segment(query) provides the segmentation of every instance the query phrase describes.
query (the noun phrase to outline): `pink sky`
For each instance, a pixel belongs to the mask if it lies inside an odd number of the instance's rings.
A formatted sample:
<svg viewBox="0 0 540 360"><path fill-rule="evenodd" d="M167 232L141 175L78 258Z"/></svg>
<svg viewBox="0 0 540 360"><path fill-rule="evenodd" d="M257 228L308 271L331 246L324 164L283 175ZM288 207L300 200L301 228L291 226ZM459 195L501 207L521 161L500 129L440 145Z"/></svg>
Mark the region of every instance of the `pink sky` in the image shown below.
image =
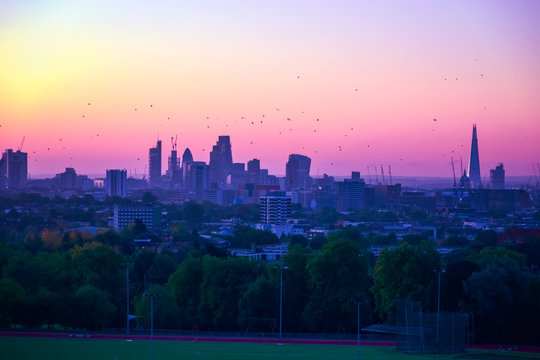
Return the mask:
<svg viewBox="0 0 540 360"><path fill-rule="evenodd" d="M189 5L163 1L73 2L39 1L21 2L9 0L0 6L0 148L17 148L25 135L24 151L29 152L29 172L34 175L59 173L66 167L74 167L80 173L104 174L106 168L125 168L142 175L148 160L148 149L160 135L164 146L163 167L170 149L170 137L178 134L180 151L189 146L196 160L209 161L209 151L219 135L231 135L234 162L246 162L255 156L271 173L283 174L288 154L299 153L312 157L312 174L345 175L356 169L365 175L367 166L391 165L394 175L425 176L451 176L450 156L467 164L473 123L477 123L482 176L502 161L509 175L531 175L531 163L540 161L540 27L537 22L540 6L537 1L396 1L336 2L302 1L294 2L202 1Z"/></svg>

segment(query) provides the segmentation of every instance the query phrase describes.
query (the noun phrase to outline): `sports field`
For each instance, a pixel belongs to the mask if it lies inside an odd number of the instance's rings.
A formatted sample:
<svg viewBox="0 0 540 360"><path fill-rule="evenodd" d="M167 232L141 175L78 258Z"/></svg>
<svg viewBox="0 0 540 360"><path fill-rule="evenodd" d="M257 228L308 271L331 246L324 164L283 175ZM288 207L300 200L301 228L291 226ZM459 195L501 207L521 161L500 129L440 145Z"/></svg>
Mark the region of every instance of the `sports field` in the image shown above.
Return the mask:
<svg viewBox="0 0 540 360"><path fill-rule="evenodd" d="M154 341L154 360L205 359L241 360L292 359L357 359L357 347L348 345L333 345L261 343L214 342L206 341ZM150 359L150 340L138 340L128 341L119 339L56 338L12 337L0 337L0 359L5 360L59 360L63 359L92 360L102 359L121 360ZM519 360L540 359L540 355L527 353L474 350L466 354L454 355L441 355L437 358L443 360ZM413 355L396 352L393 347L385 346L360 346L360 359L395 360L422 360L435 359L435 355Z"/></svg>

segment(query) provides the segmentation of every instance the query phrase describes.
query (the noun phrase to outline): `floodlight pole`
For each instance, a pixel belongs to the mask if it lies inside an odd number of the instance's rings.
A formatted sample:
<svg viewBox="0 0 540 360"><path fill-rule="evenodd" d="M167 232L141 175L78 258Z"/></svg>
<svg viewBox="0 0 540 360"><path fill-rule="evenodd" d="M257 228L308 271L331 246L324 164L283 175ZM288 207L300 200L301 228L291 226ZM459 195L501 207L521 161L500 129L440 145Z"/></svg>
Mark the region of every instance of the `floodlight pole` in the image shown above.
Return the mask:
<svg viewBox="0 0 540 360"><path fill-rule="evenodd" d="M129 314L129 266L133 264L131 263L127 262L121 264L126 266L126 336L129 336L129 319L130 321Z"/></svg>
<svg viewBox="0 0 540 360"><path fill-rule="evenodd" d="M360 301L357 301L357 356L358 360L360 360Z"/></svg>
<svg viewBox="0 0 540 360"><path fill-rule="evenodd" d="M284 269L288 269L288 267L284 266L286 267L282 267L278 268L280 269L280 318L279 325L280 323L279 332L279 337L281 340L282 336L282 328L283 302L283 271Z"/></svg>
<svg viewBox="0 0 540 360"><path fill-rule="evenodd" d="M162 294L156 293L146 293L142 296L146 296L150 297L151 313L151 322L151 326L150 349L150 360L154 360L154 345L153 316L153 301L154 297L158 297Z"/></svg>
<svg viewBox="0 0 540 360"><path fill-rule="evenodd" d="M438 275L438 291L437 308L436 327L436 341L437 355L439 351L439 330L440 310L440 289L441 273L443 273L447 271L445 270L439 270L441 271L437 271Z"/></svg>

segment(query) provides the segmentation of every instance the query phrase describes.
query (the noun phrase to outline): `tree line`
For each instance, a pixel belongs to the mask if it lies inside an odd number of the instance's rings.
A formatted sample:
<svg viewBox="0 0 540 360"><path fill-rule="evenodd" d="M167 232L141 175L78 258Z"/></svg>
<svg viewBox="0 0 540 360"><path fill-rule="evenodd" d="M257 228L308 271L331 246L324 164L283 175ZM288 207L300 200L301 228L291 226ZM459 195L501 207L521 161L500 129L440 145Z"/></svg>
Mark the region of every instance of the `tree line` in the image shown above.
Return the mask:
<svg viewBox="0 0 540 360"><path fill-rule="evenodd" d="M23 242L0 242L0 327L21 326L29 328L56 327L93 330L125 327L126 309L126 268L130 269L131 313L137 315L134 326L149 327L150 301L146 293L161 294L154 301L154 324L156 328L166 329L228 331L277 331L279 315L280 275L283 279L283 332L355 333L357 304L360 303L361 325L366 326L378 322L393 323L395 319L395 301L406 297L421 302L424 311L435 311L437 307L437 271L446 270L441 275L441 310L464 312L474 316L476 341L489 342L538 343L536 325L540 319L540 277L538 273L538 259L527 255L536 252L540 243L538 236L530 236L518 246L498 244L492 232L480 232L475 242L442 256L433 244L423 239L412 237L396 246L385 247L377 258L370 249L368 240L357 228L347 227L332 233L320 249L313 249L298 238L290 239L289 253L277 262L259 262L231 256L227 252L198 246L195 241L186 252L154 252L143 249L124 251L122 236L111 231L91 236L74 231L63 236L45 232L38 237L27 236ZM237 229L238 243L253 241L259 236L269 238L266 234Z"/></svg>

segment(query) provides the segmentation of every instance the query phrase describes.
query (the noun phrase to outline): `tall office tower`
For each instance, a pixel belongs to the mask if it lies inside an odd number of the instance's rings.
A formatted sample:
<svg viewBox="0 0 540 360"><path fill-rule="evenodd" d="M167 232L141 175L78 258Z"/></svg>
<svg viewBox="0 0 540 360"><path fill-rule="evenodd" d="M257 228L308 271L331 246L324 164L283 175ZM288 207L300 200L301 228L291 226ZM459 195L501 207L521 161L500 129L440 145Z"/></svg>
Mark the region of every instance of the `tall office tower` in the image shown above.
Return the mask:
<svg viewBox="0 0 540 360"><path fill-rule="evenodd" d="M122 170L114 169L112 170L106 170L106 176L105 185L106 195L110 197L116 196L123 197L127 197L127 170Z"/></svg>
<svg viewBox="0 0 540 360"><path fill-rule="evenodd" d="M189 188L189 175L188 170L189 172L189 166L193 161L193 157L191 152L189 148L186 148L183 154L182 159L182 184L184 188Z"/></svg>
<svg viewBox="0 0 540 360"><path fill-rule="evenodd" d="M255 158L247 162L247 181L248 183L252 183L259 184L261 181L260 164L260 160Z"/></svg>
<svg viewBox="0 0 540 360"><path fill-rule="evenodd" d="M180 160L177 155L177 151L174 147L168 160L168 170L166 171L166 175L171 186L182 183L182 174L180 166Z"/></svg>
<svg viewBox="0 0 540 360"><path fill-rule="evenodd" d="M186 189L193 191L198 194L205 190L209 189L209 172L208 170L209 166L204 162L197 161L186 164L187 168L187 177L185 183Z"/></svg>
<svg viewBox="0 0 540 360"><path fill-rule="evenodd" d="M11 149L6 149L0 161L0 188L6 189L20 189L26 186L28 169L28 154L19 150L15 152Z"/></svg>
<svg viewBox="0 0 540 360"><path fill-rule="evenodd" d="M501 162L495 169L491 169L490 172L490 182L491 188L496 189L504 189L505 187L505 171Z"/></svg>
<svg viewBox="0 0 540 360"><path fill-rule="evenodd" d="M470 181L473 188L482 188L480 169L479 158L478 145L476 125L475 123L473 126L473 131L471 149L469 164L468 172L468 176Z"/></svg>
<svg viewBox="0 0 540 360"><path fill-rule="evenodd" d="M259 206L260 204L260 221L264 224L272 224L281 225L287 223L287 219L292 216L292 201L291 196L286 195L286 193L281 191L273 191L266 195L260 196Z"/></svg>
<svg viewBox="0 0 540 360"><path fill-rule="evenodd" d="M213 147L212 151L210 153L210 160L209 164L210 170L210 182L213 183L221 184L225 183L227 177L230 173L232 165L232 153L230 140L230 136L219 136L217 143Z"/></svg>
<svg viewBox="0 0 540 360"><path fill-rule="evenodd" d="M311 179L309 175L310 169L311 159L306 156L295 154L291 154L288 161L286 165L286 171L285 188L286 190L297 189L306 189L306 190L310 187Z"/></svg>
<svg viewBox="0 0 540 360"><path fill-rule="evenodd" d="M155 148L149 148L149 182L151 186L158 187L161 185L161 153L162 155L161 146L161 142L162 141L158 140Z"/></svg>

